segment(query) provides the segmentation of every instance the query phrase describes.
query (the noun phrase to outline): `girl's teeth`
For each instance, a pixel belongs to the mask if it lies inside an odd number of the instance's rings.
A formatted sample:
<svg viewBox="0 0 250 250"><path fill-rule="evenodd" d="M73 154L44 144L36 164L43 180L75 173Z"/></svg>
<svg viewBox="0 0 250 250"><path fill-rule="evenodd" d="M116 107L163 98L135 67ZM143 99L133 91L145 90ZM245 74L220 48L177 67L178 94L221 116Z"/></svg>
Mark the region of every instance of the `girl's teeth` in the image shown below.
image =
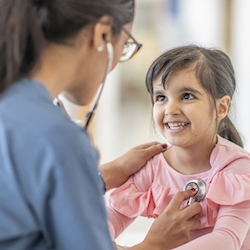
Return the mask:
<svg viewBox="0 0 250 250"><path fill-rule="evenodd" d="M183 128L186 124L187 123L182 123L184 122L180 123L168 123L168 125L170 128L171 129L177 129L175 130Z"/></svg>

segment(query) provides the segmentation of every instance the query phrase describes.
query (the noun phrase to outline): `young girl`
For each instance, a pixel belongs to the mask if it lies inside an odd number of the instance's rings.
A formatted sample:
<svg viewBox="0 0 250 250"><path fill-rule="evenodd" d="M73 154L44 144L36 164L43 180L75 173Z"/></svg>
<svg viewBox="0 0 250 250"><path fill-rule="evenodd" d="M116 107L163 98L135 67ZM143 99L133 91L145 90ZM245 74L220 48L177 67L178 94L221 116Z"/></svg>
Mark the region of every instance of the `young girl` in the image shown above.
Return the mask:
<svg viewBox="0 0 250 250"><path fill-rule="evenodd" d="M153 119L157 128L170 144L165 152L158 155L148 162L145 167L134 175L122 186L113 191L108 197L109 226L111 235L114 239L138 216L157 218L163 211L177 191L182 190L187 181L193 178L202 179L206 184L206 197L200 203L203 209L199 216L202 225L191 234L192 241L175 249L211 249L216 250L229 249L250 249L250 154L243 149L240 137L227 115L230 104L235 88L234 71L228 56L219 50L208 49L195 46L185 46L170 50L155 60L147 73L146 82L153 106Z"/></svg>

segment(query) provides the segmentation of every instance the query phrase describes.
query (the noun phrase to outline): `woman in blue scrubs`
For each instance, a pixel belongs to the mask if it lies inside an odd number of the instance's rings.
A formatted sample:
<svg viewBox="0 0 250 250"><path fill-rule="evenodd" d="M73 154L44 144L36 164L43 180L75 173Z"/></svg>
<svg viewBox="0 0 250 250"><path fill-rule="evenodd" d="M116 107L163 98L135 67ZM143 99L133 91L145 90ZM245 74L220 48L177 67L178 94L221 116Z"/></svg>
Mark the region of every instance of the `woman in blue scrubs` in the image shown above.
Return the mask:
<svg viewBox="0 0 250 250"><path fill-rule="evenodd" d="M113 53L111 68L115 67L119 60L127 60L139 49L139 44L134 40L131 48L127 41L131 36L131 32L134 13L134 0L1 0L0 5L0 163L0 250L36 250L41 249L76 250L80 249L93 250L110 250L114 248L110 239L106 221L106 213L103 198L103 183L98 173L98 153L91 144L87 132L70 121L61 108L52 104L52 100L61 92L71 101L79 105L86 105L92 100L106 73L109 53L107 49L112 49ZM189 240L189 231L198 227L200 222L196 219L188 220L200 211L200 206L196 203L183 210L178 210L182 201L192 195L191 191L178 193L162 215L156 220L144 241L130 249L170 249ZM153 143L133 149L119 159L99 167L107 189L116 187L126 180L130 175L144 165L149 158L165 149L161 145Z"/></svg>

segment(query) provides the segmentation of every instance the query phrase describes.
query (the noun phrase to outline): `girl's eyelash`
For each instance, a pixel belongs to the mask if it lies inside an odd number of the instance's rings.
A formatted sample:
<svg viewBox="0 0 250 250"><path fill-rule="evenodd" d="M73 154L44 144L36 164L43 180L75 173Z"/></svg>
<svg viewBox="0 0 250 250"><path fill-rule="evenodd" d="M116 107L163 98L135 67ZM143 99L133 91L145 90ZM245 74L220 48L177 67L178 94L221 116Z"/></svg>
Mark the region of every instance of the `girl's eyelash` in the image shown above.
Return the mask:
<svg viewBox="0 0 250 250"><path fill-rule="evenodd" d="M166 98L166 96L162 95L158 95L156 96L155 97L155 101L159 101Z"/></svg>
<svg viewBox="0 0 250 250"><path fill-rule="evenodd" d="M196 99L196 96L193 94L189 92L185 92L187 93L183 93L181 99L187 100ZM154 102L159 102L168 100L167 99L167 97L163 94L157 94L159 95L155 95L154 100Z"/></svg>
<svg viewBox="0 0 250 250"><path fill-rule="evenodd" d="M183 98L188 95L190 97L191 96L193 98L187 98L190 99L195 99L196 97L191 93L184 93L182 97Z"/></svg>

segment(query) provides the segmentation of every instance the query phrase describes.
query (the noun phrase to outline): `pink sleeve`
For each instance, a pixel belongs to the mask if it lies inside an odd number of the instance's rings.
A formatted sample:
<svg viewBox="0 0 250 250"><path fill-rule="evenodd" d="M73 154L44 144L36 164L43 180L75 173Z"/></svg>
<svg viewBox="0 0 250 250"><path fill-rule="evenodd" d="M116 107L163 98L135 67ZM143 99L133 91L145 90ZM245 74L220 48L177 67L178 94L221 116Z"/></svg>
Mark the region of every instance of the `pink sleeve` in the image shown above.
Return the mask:
<svg viewBox="0 0 250 250"><path fill-rule="evenodd" d="M108 224L110 232L111 238L113 240L119 236L134 220L136 218L141 215L146 216L153 213L155 205L152 195L151 188L152 180L151 182L152 175L152 171L149 162L144 168L128 179L129 180L119 187L107 193L107 202Z"/></svg>
<svg viewBox="0 0 250 250"><path fill-rule="evenodd" d="M134 182L134 178L132 176L128 181L118 188L111 192L108 192L107 197L107 205L106 205L108 216L108 224L111 237L113 241L122 233L124 229L132 223L134 219L143 214L146 216L149 208L152 207L152 211L154 207L152 199L151 192L143 192L138 189Z"/></svg>
<svg viewBox="0 0 250 250"><path fill-rule="evenodd" d="M206 250L219 250L223 249L232 250L241 249L244 240L249 229L250 221L250 217L249 208L250 204L248 200L248 202L244 202L233 206L222 206L219 210L217 220L213 232L202 236L190 242L179 247L175 248L175 250L201 250L199 249Z"/></svg>
<svg viewBox="0 0 250 250"><path fill-rule="evenodd" d="M111 238L113 242L114 242L117 237L133 222L135 218L130 218L118 212L111 207L112 206L107 205L106 208L107 208L108 220L108 226Z"/></svg>

